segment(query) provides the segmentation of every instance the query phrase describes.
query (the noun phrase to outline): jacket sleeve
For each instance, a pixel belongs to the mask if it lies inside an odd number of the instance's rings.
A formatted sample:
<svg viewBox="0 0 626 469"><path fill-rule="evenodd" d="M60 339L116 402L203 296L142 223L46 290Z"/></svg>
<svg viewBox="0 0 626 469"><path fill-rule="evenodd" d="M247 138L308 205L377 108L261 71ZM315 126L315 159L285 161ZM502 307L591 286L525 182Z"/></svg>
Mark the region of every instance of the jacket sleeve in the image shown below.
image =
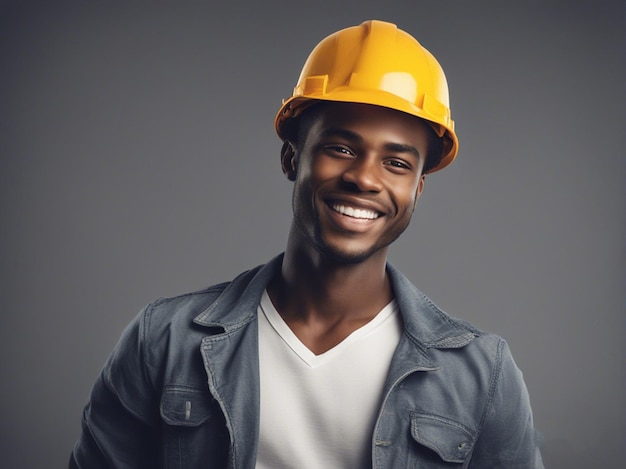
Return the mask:
<svg viewBox="0 0 626 469"><path fill-rule="evenodd" d="M475 447L469 467L473 469L543 469L544 467L539 449L538 436L533 425L533 419L529 396L522 373L516 365L506 342L500 338L497 354L496 367L491 385L491 402L485 417L480 435Z"/></svg>
<svg viewBox="0 0 626 469"><path fill-rule="evenodd" d="M145 359L146 309L126 328L96 381L89 400L83 413L81 434L70 457L69 469L125 468L134 469L155 467L156 463L159 433L158 402L154 388L150 380Z"/></svg>

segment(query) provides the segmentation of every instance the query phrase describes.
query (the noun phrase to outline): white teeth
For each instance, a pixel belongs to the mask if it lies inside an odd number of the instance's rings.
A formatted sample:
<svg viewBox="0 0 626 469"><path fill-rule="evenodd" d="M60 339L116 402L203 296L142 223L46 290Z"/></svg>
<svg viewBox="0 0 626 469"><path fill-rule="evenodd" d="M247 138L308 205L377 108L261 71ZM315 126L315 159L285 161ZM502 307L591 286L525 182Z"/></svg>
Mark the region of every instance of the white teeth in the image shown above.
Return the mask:
<svg viewBox="0 0 626 469"><path fill-rule="evenodd" d="M333 210L334 210L342 214L353 218L364 219L375 219L379 217L378 213L370 210L362 209L356 209L352 207L341 205L336 204L332 205Z"/></svg>

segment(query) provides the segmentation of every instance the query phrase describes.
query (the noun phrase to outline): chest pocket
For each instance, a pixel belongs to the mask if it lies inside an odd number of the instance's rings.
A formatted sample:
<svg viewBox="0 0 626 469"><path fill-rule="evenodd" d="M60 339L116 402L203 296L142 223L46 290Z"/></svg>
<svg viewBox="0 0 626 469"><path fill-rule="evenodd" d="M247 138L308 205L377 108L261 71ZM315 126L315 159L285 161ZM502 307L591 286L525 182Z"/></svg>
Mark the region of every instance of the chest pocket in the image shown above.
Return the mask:
<svg viewBox="0 0 626 469"><path fill-rule="evenodd" d="M161 397L160 409L161 417L166 424L171 425L189 427L198 426L211 418L213 399L208 390L182 386L167 386L164 391Z"/></svg>
<svg viewBox="0 0 626 469"><path fill-rule="evenodd" d="M213 461L215 467L226 467L229 447L229 436L220 407L207 389L175 385L177 386L166 386L161 397L160 410L161 418L164 423L163 429L162 466L169 469L185 469L191 467L200 467L208 461Z"/></svg>
<svg viewBox="0 0 626 469"><path fill-rule="evenodd" d="M443 461L450 465L434 465L424 467L463 467L458 465L463 464L471 454L475 439L475 435L472 431L458 423L444 417L414 412L411 416L411 435L415 442L430 450L430 457L427 451L421 451L423 458L435 462L434 453L439 457L439 462Z"/></svg>

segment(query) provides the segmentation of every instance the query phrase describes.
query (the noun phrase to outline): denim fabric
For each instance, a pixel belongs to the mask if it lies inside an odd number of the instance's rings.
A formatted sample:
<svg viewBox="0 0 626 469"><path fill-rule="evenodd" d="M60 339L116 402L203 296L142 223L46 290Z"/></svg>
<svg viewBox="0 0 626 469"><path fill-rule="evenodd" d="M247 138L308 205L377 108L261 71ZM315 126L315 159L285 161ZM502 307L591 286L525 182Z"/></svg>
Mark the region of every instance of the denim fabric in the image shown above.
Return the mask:
<svg viewBox="0 0 626 469"><path fill-rule="evenodd" d="M207 290L158 301L146 307L126 329L95 384L81 423L83 430L70 459L70 468L173 468L254 469L259 427L259 391L257 307L268 282L281 266L281 255L265 265L244 273L231 282L213 286ZM388 271L404 323L404 333L392 360L372 441L372 467L377 469L404 468L543 469L535 434L526 386L504 340L445 314L390 265Z"/></svg>

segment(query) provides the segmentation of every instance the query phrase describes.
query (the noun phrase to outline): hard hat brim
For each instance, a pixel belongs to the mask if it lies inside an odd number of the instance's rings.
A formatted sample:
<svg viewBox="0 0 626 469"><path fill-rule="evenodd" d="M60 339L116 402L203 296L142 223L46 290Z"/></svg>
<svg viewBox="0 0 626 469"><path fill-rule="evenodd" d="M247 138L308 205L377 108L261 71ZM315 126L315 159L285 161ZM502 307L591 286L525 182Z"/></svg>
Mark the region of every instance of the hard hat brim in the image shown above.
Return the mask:
<svg viewBox="0 0 626 469"><path fill-rule="evenodd" d="M384 107L411 115L422 119L435 130L438 136L444 139L444 153L439 163L430 169L428 174L444 168L453 162L458 152L458 140L454 130L454 123L450 118L446 125L439 122L436 116L432 116L426 111L400 97L388 92L367 90L362 91L353 89L335 89L332 93L321 96L294 96L284 101L275 118L275 129L279 137L284 140L288 137L283 133L284 124L288 119L296 118L305 109L316 102L323 101L369 104Z"/></svg>

